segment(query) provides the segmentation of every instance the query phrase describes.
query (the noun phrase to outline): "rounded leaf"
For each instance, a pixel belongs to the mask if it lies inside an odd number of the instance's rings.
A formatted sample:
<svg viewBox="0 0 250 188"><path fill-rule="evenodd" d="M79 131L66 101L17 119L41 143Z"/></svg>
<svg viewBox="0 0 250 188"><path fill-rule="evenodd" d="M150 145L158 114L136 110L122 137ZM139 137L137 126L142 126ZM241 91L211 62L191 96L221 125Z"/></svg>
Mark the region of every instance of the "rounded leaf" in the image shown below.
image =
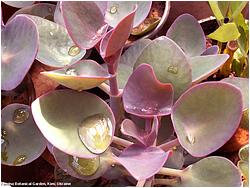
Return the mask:
<svg viewBox="0 0 250 188"><path fill-rule="evenodd" d="M31 19L26 16L22 15L18 15L4 26L2 26L1 35L1 54L1 90L11 90L17 87L22 81L29 70L36 56L38 47L38 33L36 27L34 23Z"/></svg>
<svg viewBox="0 0 250 188"><path fill-rule="evenodd" d="M66 1L62 1L61 4L61 9L65 25L69 34L76 44L82 49L89 49L95 46L101 39L106 32L108 28L108 24L105 23L103 14L96 3L95 2L87 1L72 1L74 2Z"/></svg>
<svg viewBox="0 0 250 188"><path fill-rule="evenodd" d="M119 22L133 10L136 5L137 5L138 8L136 12L135 17L133 24L133 28L137 26L144 21L144 20L148 15L150 11L152 3L152 1L109 1L107 5L107 7L105 15L105 21L112 27L116 27Z"/></svg>
<svg viewBox="0 0 250 188"><path fill-rule="evenodd" d="M108 146L111 142L112 137L114 133L115 127L115 122L113 114L110 108L103 100L96 96L92 94L85 92L78 92L70 90L57 90L46 94L36 99L32 104L32 112L35 120L39 128L47 140L56 147L67 154L82 158L91 158L96 157L96 154L92 153L85 145L82 141L78 133L79 127L89 126L86 124L82 124L89 118L94 115L98 114L102 115L110 121L112 125L112 134L108 143L102 143ZM93 143L96 143L95 137L94 137L88 141L93 141ZM93 126L97 126L95 123ZM100 119L95 119L98 121Z"/></svg>
<svg viewBox="0 0 250 188"><path fill-rule="evenodd" d="M159 81L163 83L170 83L173 85L175 98L176 100L191 84L192 76L191 72L191 68L185 55L181 49L176 44L176 43L166 37L159 37L146 46L137 60L134 66L134 70L138 66L143 63L150 64L153 68L156 76Z"/></svg>
<svg viewBox="0 0 250 188"><path fill-rule="evenodd" d="M16 8L20 8L32 5L35 1L3 1L4 3L8 5Z"/></svg>
<svg viewBox="0 0 250 188"><path fill-rule="evenodd" d="M136 69L130 77L123 91L123 102L125 111L132 114L143 117L162 116L170 114L173 101L173 88L171 84L164 84L158 81L155 74L153 69L150 65L146 64L142 64Z"/></svg>
<svg viewBox="0 0 250 188"><path fill-rule="evenodd" d="M242 160L248 162L249 160L249 144L248 144L244 146L239 150L239 154L240 160Z"/></svg>
<svg viewBox="0 0 250 188"><path fill-rule="evenodd" d="M206 48L206 42L205 35L202 29L202 28L196 19L196 18L189 14L183 14L178 17L173 23L169 29L166 34L166 36L176 42L184 51L189 57L196 56L200 55Z"/></svg>
<svg viewBox="0 0 250 188"><path fill-rule="evenodd" d="M35 22L38 29L39 35L39 46L38 53L36 59L40 61L42 63L49 66L56 67L61 67L72 64L76 62L82 58L85 54L86 52L85 50L81 50L78 46L76 46L69 36L66 29L62 26L50 21L37 16L33 16L29 15L30 18Z"/></svg>
<svg viewBox="0 0 250 188"><path fill-rule="evenodd" d="M32 116L30 108L28 105L20 104L11 104L2 109L1 114L2 118L1 121L1 154L2 164L13 166L18 166L25 165L33 161L39 157L44 151L46 147L47 141L46 141L36 125Z"/></svg>
<svg viewBox="0 0 250 188"><path fill-rule="evenodd" d="M156 147L147 147L143 145L133 144L127 148L123 150L123 151L119 156L117 160L122 164L135 179L140 180L144 180L151 177L159 171L169 156L170 152L165 152L162 150Z"/></svg>
<svg viewBox="0 0 250 188"><path fill-rule="evenodd" d="M202 56L209 55L213 55L218 54L219 50L219 47L216 45L214 45L210 47L205 50L201 55Z"/></svg>
<svg viewBox="0 0 250 188"><path fill-rule="evenodd" d="M212 156L203 159L196 163L192 165L191 165L184 170L183 171L181 178L181 183L177 186L186 187L240 187L241 185L241 176L239 171L235 165L229 160L222 157Z"/></svg>
<svg viewBox="0 0 250 188"><path fill-rule="evenodd" d="M238 127L239 125L242 114L242 96L239 89L229 84L220 82L204 82L206 83L199 84L191 88L187 91L177 100L172 109L171 118L173 122L174 128L180 143L184 149L186 149L192 156L201 157L207 155L218 149L230 139Z"/></svg>
<svg viewBox="0 0 250 188"><path fill-rule="evenodd" d="M65 67L61 69L56 70L47 72L42 72L42 74L59 83L69 88L80 91L90 89L95 87L99 85L110 78L111 78L111 75L100 65L94 61L92 60L82 60L70 66Z"/></svg>

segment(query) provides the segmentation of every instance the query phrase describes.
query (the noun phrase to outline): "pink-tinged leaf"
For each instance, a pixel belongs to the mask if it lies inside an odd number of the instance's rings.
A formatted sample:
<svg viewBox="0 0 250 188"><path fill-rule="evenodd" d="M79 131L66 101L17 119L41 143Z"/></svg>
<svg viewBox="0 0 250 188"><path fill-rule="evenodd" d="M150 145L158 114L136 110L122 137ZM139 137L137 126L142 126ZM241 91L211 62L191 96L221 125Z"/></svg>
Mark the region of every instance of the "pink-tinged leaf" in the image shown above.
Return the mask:
<svg viewBox="0 0 250 188"><path fill-rule="evenodd" d="M116 27L107 34L101 42L100 47L100 53L103 58L110 56L114 54L124 46L129 36L132 29L135 12L137 9L137 7L135 7L132 12L130 12L127 16L122 19Z"/></svg>
<svg viewBox="0 0 250 188"><path fill-rule="evenodd" d="M239 88L240 89L243 96L243 110L245 110L249 108L249 78L232 77L228 77L228 78L223 79L220 81L225 82L231 84Z"/></svg>
<svg viewBox="0 0 250 188"><path fill-rule="evenodd" d="M71 90L55 90L44 95L38 98L33 102L31 107L34 119L42 133L49 142L59 149L67 154L83 158L91 158L96 157L96 154L92 153L87 146L90 146L83 143L79 133L79 128L88 127L87 119L97 114L96 118L100 116L105 117L105 123L107 119L107 121L111 123L111 133L110 138L107 143L101 143L108 147L111 142L114 133L115 127L115 123L114 116L110 108L103 100L96 96L92 94L85 92L78 92ZM91 137L88 141L92 141L95 143L94 136L92 140ZM94 119L99 122L100 119Z"/></svg>
<svg viewBox="0 0 250 188"><path fill-rule="evenodd" d="M31 19L23 15L19 15L12 19L6 26L2 26L1 37L1 77L2 81L1 90L11 90L17 87L22 81L29 70L36 56L38 48L38 32L35 25Z"/></svg>
<svg viewBox="0 0 250 188"><path fill-rule="evenodd" d="M108 2L109 1L94 1L101 11L104 16L106 11L107 10Z"/></svg>
<svg viewBox="0 0 250 188"><path fill-rule="evenodd" d="M170 114L173 102L173 98L174 94L172 84L164 84L158 81L151 66L147 64L142 64L136 69L130 77L124 89L123 94L123 102L126 112L139 116L144 117L162 116Z"/></svg>
<svg viewBox="0 0 250 188"><path fill-rule="evenodd" d="M229 57L229 55L225 54L217 54L219 55L214 55L198 56L189 58L189 60L192 70L192 83L193 85L200 82L205 79L217 72L219 69L226 61Z"/></svg>
<svg viewBox="0 0 250 188"><path fill-rule="evenodd" d="M123 151L118 158L118 162L122 164L135 179L140 180L144 180L151 177L152 176L158 172L164 164L167 159L168 159L170 152L165 152L162 150L156 147L147 147L143 145L135 144L133 144L127 148L123 150Z"/></svg>
<svg viewBox="0 0 250 188"><path fill-rule="evenodd" d="M213 55L218 54L219 50L219 47L216 45L214 45L210 47L205 50L201 55L202 56L209 55Z"/></svg>
<svg viewBox="0 0 250 188"><path fill-rule="evenodd" d="M134 69L141 64L145 63L150 64L153 68L158 80L163 83L170 83L173 85L174 89L175 100L186 90L191 86L192 78L191 67L186 56L179 46L173 41L165 36L162 36L155 39L149 44L144 48L141 54L138 58L134 66Z"/></svg>
<svg viewBox="0 0 250 188"><path fill-rule="evenodd" d="M35 1L3 1L4 3L10 6L17 8L21 8L32 5Z"/></svg>
<svg viewBox="0 0 250 188"><path fill-rule="evenodd" d="M152 1L109 1L107 5L107 7L105 17L105 21L112 27L116 27L119 22L133 10L136 5L138 7L135 14L135 18L133 23L133 27L135 27L142 23L148 15L150 11L152 3Z"/></svg>
<svg viewBox="0 0 250 188"><path fill-rule="evenodd" d="M164 143L174 135L174 130L172 121L170 115L166 116L161 117L161 121L157 137L157 145L163 144Z"/></svg>
<svg viewBox="0 0 250 188"><path fill-rule="evenodd" d="M96 179L103 175L111 166L107 161L107 158L110 157L111 154L109 150L108 150L104 153L98 156L95 157L97 158L88 159L84 159L87 160L83 163L86 165L86 169L84 165L77 169L79 169L81 168L83 174L81 174L74 168L77 167L77 161L76 159L75 163L70 161L70 157L72 160L72 156L65 153L54 147L53 150L53 154L54 152L55 159L59 167L63 170L68 174L76 178L84 180L91 180ZM89 172L89 175L83 175L84 173L88 174ZM91 167L94 168L98 168L96 169L91 169ZM91 170L94 173L92 174L91 175Z"/></svg>
<svg viewBox="0 0 250 188"><path fill-rule="evenodd" d="M191 57L200 55L206 48L206 42L205 35L200 25L196 19L192 15L188 14L183 14L178 17L173 23L167 32L166 36L174 41L184 50L185 54L186 54Z"/></svg>
<svg viewBox="0 0 250 188"><path fill-rule="evenodd" d="M101 11L95 2L85 1L84 2L78 1L72 1L74 2L66 1L62 1L61 4L61 9L64 20L64 22L69 34L73 40L77 45L83 49L89 49L95 46L101 39L106 32L108 28L108 23L107 25L104 21L104 17Z"/></svg>
<svg viewBox="0 0 250 188"><path fill-rule="evenodd" d="M141 129L135 124L131 120L127 119L124 120L121 125L121 132L125 135L130 136L138 140L138 141L146 146L151 146L154 142L156 138L158 130L158 118L154 118L154 121L151 127L151 131L149 133L144 130Z"/></svg>
<svg viewBox="0 0 250 188"><path fill-rule="evenodd" d="M56 23L61 25L65 27L64 21L61 11L61 1L58 1L55 9L54 16L54 20Z"/></svg>
<svg viewBox="0 0 250 188"><path fill-rule="evenodd" d="M99 85L109 79L111 76L103 67L96 62L92 60L82 60L70 66L65 67L61 69L56 70L47 72L42 72L42 74L59 83L69 88L80 91L93 88Z"/></svg>
<svg viewBox="0 0 250 188"><path fill-rule="evenodd" d="M241 119L243 107L242 94L238 88L229 84L221 82L206 82L194 86L188 90L177 100L172 109L171 116L176 134L181 145L185 149L192 155L198 157L206 156L219 148L230 139L238 127Z"/></svg>
<svg viewBox="0 0 250 188"><path fill-rule="evenodd" d="M44 18L48 20L53 21L53 17L55 10L56 6L54 4L44 3L39 3L37 4L36 4L20 9L13 14L8 20L8 22L12 19L17 15L22 14L27 14L35 16L40 16L38 17Z"/></svg>
<svg viewBox="0 0 250 188"><path fill-rule="evenodd" d="M47 142L39 130L34 121L31 111L30 106L22 104L18 104L14 103L16 104L11 104L2 109L1 114L1 138L2 142L1 147L2 164L13 166L20 166L25 165L33 161L39 157L44 151L46 147Z"/></svg>

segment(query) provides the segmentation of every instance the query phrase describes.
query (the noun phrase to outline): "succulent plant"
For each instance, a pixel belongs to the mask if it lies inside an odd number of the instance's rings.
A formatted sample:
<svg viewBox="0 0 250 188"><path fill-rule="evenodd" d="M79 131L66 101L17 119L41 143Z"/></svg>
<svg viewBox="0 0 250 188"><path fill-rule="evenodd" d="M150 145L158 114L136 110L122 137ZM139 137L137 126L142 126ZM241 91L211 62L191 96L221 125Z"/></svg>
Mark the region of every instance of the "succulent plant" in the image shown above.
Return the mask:
<svg viewBox="0 0 250 188"><path fill-rule="evenodd" d="M49 4L41 3L20 9L2 28L2 90L11 90L18 86L28 71L35 58L43 64L54 67L54 70L41 72L48 79L52 79L67 88L53 90L35 99L30 107L22 104L12 104L2 109L2 164L13 166L25 165L40 156L46 146L54 157L59 167L71 176L86 181L103 177L110 180L118 179L126 185L148 186L159 185L182 186L241 186L241 174L238 168L228 159L218 156L208 156L226 143L232 136L242 121L243 113L248 107L248 78L227 78L221 81L207 81L206 79L217 71L225 63L229 56L225 54L218 54L218 45L205 49L205 35L197 20L189 14L182 15L176 19L166 34L153 40L147 39L139 40L124 52L124 47L132 29L145 19L151 6L151 2L71 2L63 1L53 6ZM98 50L105 63L101 65L96 61L89 59L82 59L87 50L94 47ZM98 87L110 96L109 105L100 97L86 90ZM184 151L199 160L187 166L184 165ZM52 17L57 23L47 20ZM17 58L23 63L16 63ZM118 16L112 15L118 12Z"/></svg>

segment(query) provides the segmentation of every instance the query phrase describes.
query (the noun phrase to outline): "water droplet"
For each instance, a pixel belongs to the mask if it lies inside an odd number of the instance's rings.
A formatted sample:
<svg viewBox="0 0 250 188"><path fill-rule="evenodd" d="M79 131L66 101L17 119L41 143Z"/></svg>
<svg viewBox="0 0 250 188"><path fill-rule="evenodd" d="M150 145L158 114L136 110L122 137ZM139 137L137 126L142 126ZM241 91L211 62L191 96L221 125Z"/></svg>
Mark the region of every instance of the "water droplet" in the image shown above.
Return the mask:
<svg viewBox="0 0 250 188"><path fill-rule="evenodd" d="M174 65L171 65L169 66L167 71L171 73L176 74L178 73L178 67Z"/></svg>
<svg viewBox="0 0 250 188"><path fill-rule="evenodd" d="M77 173L82 176L89 176L95 174L100 165L100 158L99 156L95 158L88 159L75 157L73 156L69 156L68 160L69 164L70 167Z"/></svg>
<svg viewBox="0 0 250 188"><path fill-rule="evenodd" d="M186 136L187 141L191 144L194 144L195 142L195 137L189 134Z"/></svg>
<svg viewBox="0 0 250 188"><path fill-rule="evenodd" d="M52 8L50 6L48 9L48 12L52 13Z"/></svg>
<svg viewBox="0 0 250 188"><path fill-rule="evenodd" d="M84 119L81 125L78 130L79 135L81 140L83 143L91 152L96 153L101 153L105 151L108 147L110 143L112 136L112 124L110 119L106 117L105 118L103 114L95 114Z"/></svg>
<svg viewBox="0 0 250 188"><path fill-rule="evenodd" d="M115 167L115 164L112 164L111 167Z"/></svg>
<svg viewBox="0 0 250 188"><path fill-rule="evenodd" d="M178 150L177 149L177 147L175 146L171 149L174 151Z"/></svg>
<svg viewBox="0 0 250 188"><path fill-rule="evenodd" d="M118 9L117 5L114 5L110 7L110 12L111 14L115 14L118 10Z"/></svg>
<svg viewBox="0 0 250 188"><path fill-rule="evenodd" d="M79 54L81 50L80 48L75 45L71 46L68 52L68 55L73 56L75 56Z"/></svg>
<svg viewBox="0 0 250 188"><path fill-rule="evenodd" d="M14 112L13 119L14 123L19 124L21 124L25 122L29 117L29 113L27 109L23 108L19 108L18 110L17 108Z"/></svg>
<svg viewBox="0 0 250 188"><path fill-rule="evenodd" d="M50 31L49 33L52 37L54 35L53 32Z"/></svg>
<svg viewBox="0 0 250 188"><path fill-rule="evenodd" d="M27 158L27 156L25 155L20 155L14 160L13 165L18 165L23 163Z"/></svg>
<svg viewBox="0 0 250 188"><path fill-rule="evenodd" d="M76 69L72 68L68 68L65 72L66 75L77 76L78 75Z"/></svg>

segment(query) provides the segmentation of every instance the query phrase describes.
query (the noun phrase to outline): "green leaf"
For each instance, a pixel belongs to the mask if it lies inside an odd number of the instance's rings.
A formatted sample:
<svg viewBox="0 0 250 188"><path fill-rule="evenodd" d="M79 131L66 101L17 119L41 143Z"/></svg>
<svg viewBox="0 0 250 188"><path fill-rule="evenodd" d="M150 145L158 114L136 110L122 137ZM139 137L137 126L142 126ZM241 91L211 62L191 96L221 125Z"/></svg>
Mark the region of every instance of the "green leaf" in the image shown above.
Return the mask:
<svg viewBox="0 0 250 188"><path fill-rule="evenodd" d="M223 21L224 17L221 11L219 6L218 1L209 1L209 4L212 11L217 20L221 21L222 19Z"/></svg>
<svg viewBox="0 0 250 188"><path fill-rule="evenodd" d="M228 24L224 24L221 26L216 30L212 33L207 36L210 38L216 40L220 42L226 42L238 39L240 36L240 34L235 23L226 23Z"/></svg>
<svg viewBox="0 0 250 188"><path fill-rule="evenodd" d="M247 5L248 1L232 1L231 3L230 1L231 14L230 18L234 19L239 15L246 5Z"/></svg>
<svg viewBox="0 0 250 188"><path fill-rule="evenodd" d="M244 28L240 26L238 28L239 33L240 31L240 36L237 41L241 52L242 52L245 57L246 57L249 49L249 42L248 38L249 30L244 30Z"/></svg>
<svg viewBox="0 0 250 188"><path fill-rule="evenodd" d="M227 17L229 6L229 2L227 1L218 1L218 5L221 12L224 18Z"/></svg>
<svg viewBox="0 0 250 188"><path fill-rule="evenodd" d="M243 67L240 61L237 61L235 58L232 63L232 71L235 72L235 73L238 78L243 70Z"/></svg>

